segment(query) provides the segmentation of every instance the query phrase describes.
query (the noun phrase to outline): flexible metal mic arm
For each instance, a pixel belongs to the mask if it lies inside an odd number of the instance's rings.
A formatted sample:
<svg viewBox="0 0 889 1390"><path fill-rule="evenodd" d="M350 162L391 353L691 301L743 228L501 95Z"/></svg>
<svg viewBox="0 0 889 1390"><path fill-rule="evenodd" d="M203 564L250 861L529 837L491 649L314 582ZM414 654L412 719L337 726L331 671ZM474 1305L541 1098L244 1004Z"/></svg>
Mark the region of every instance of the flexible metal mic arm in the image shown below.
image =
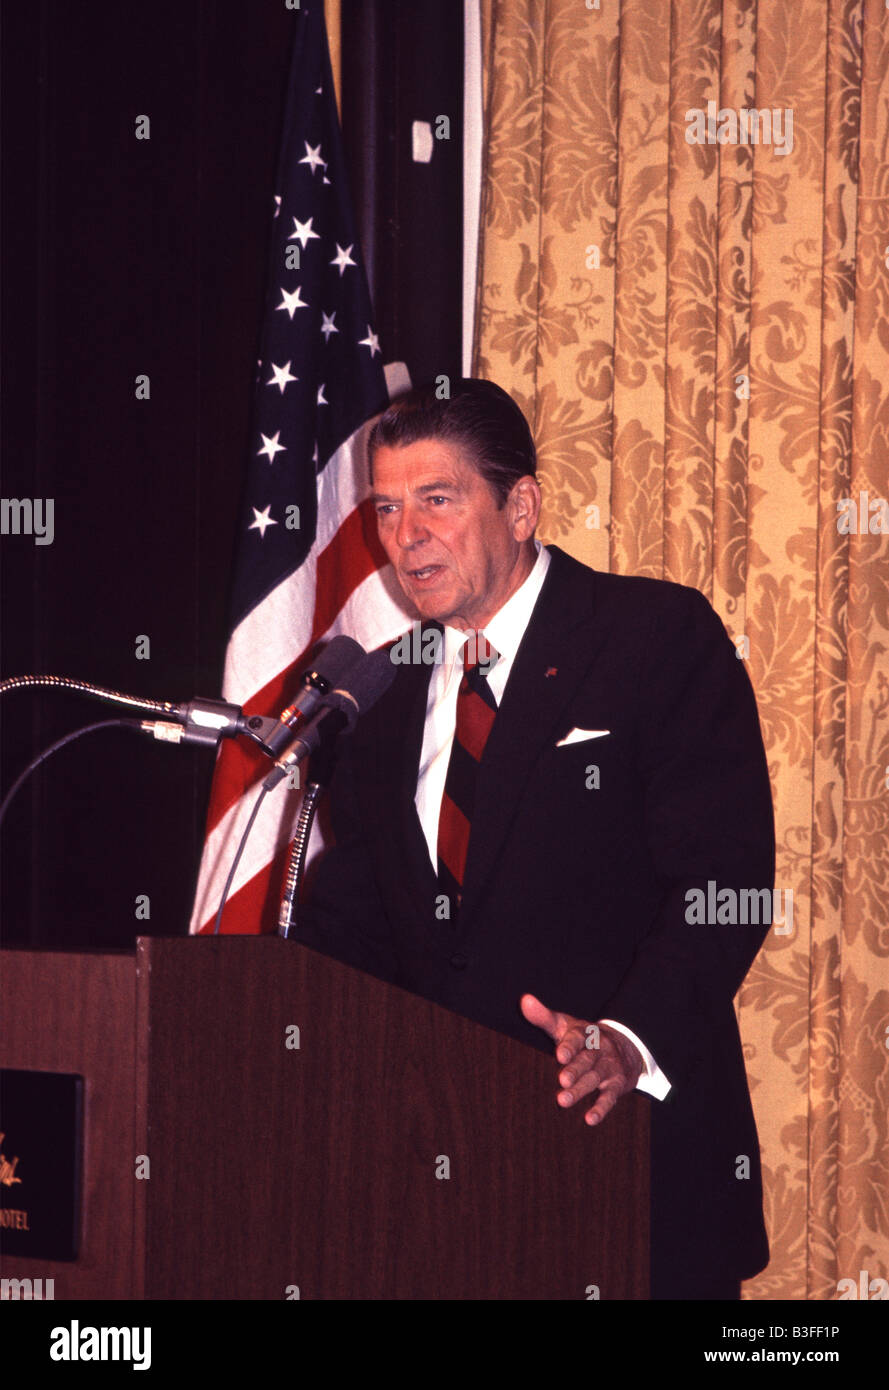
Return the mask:
<svg viewBox="0 0 889 1390"><path fill-rule="evenodd" d="M6 678L0 682L0 696L11 690L36 686L43 686L70 690L131 708L173 717L179 707L169 702L160 701L128 695L96 685L90 682L64 676L48 675L25 675Z"/></svg>
<svg viewBox="0 0 889 1390"><path fill-rule="evenodd" d="M162 741L199 743L216 746L222 736L232 737L243 733L261 746L271 757L277 754L271 737L280 727L279 719L255 715L246 717L240 707L226 701L197 697L186 703L177 703L134 696L75 678L53 675L26 675L7 678L0 682L0 696L12 690L31 687L45 687L68 690L126 708L161 717L161 722L143 721L143 728Z"/></svg>
<svg viewBox="0 0 889 1390"><path fill-rule="evenodd" d="M330 782L334 771L338 738L353 728L359 714L371 708L395 679L395 668L387 649L370 653L351 676L349 687L330 691L329 708L322 717L308 727L283 754L265 780L264 790L281 779L288 769L307 753L312 752L311 781L306 787L298 816L296 832L291 847L284 891L279 909L278 935L286 938L298 936L299 903L307 849L314 819L323 789Z"/></svg>
<svg viewBox="0 0 889 1390"><path fill-rule="evenodd" d="M295 923L304 872L307 849L316 812L324 788L319 782L311 782L305 788L298 817L296 830L290 851L284 889L279 910L278 925L278 936L290 938Z"/></svg>

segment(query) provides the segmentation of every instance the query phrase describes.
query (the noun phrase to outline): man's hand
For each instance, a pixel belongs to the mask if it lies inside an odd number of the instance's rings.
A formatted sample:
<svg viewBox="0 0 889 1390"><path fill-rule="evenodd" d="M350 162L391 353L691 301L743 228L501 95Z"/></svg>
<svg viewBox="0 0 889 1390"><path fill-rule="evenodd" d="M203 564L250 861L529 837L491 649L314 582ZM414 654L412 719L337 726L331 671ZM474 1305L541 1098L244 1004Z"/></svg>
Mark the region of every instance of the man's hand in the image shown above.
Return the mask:
<svg viewBox="0 0 889 1390"><path fill-rule="evenodd" d="M586 1124L598 1124L612 1109L621 1095L634 1090L644 1068L643 1059L636 1048L625 1035L604 1024L594 1025L563 1013L550 1010L530 993L521 997L520 1006L525 1017L532 1024L545 1030L555 1040L557 1061L564 1065L558 1077L562 1088L557 1103L567 1108L586 1095L598 1090L598 1099L585 1116ZM594 1044L597 1038L594 1028L598 1029L598 1048Z"/></svg>

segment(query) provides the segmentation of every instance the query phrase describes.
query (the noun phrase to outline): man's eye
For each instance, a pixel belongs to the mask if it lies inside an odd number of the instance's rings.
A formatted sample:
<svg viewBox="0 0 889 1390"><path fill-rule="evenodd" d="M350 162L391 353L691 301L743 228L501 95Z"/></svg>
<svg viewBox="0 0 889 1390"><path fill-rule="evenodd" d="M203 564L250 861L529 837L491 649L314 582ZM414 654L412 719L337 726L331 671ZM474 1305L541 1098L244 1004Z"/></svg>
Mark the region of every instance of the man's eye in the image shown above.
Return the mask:
<svg viewBox="0 0 889 1390"><path fill-rule="evenodd" d="M393 504L377 504L376 510L378 515L386 515L393 510Z"/></svg>
<svg viewBox="0 0 889 1390"><path fill-rule="evenodd" d="M429 498L428 500L433 503L443 503L449 500L445 497L440 495L436 495Z"/></svg>

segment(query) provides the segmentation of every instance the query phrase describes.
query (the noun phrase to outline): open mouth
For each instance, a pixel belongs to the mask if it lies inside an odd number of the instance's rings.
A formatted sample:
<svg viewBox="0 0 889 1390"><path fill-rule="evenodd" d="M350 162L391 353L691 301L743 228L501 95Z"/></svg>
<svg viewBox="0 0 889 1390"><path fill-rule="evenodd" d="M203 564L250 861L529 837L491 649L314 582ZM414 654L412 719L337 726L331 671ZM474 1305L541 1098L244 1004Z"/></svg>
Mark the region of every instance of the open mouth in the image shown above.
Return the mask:
<svg viewBox="0 0 889 1390"><path fill-rule="evenodd" d="M439 574L444 567L440 565L430 565L416 569L407 572L409 579L415 582L423 583L430 580Z"/></svg>

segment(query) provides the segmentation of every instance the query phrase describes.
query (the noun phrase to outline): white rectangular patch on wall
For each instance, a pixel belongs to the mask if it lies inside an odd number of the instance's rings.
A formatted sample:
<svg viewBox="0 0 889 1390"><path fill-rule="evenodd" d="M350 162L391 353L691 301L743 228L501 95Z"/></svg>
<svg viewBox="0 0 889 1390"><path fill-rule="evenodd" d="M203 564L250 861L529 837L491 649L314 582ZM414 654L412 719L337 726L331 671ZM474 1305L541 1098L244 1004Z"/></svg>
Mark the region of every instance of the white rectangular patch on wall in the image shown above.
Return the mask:
<svg viewBox="0 0 889 1390"><path fill-rule="evenodd" d="M433 136L430 122L417 120L412 123L412 156L414 162L427 163L431 161L433 146Z"/></svg>

